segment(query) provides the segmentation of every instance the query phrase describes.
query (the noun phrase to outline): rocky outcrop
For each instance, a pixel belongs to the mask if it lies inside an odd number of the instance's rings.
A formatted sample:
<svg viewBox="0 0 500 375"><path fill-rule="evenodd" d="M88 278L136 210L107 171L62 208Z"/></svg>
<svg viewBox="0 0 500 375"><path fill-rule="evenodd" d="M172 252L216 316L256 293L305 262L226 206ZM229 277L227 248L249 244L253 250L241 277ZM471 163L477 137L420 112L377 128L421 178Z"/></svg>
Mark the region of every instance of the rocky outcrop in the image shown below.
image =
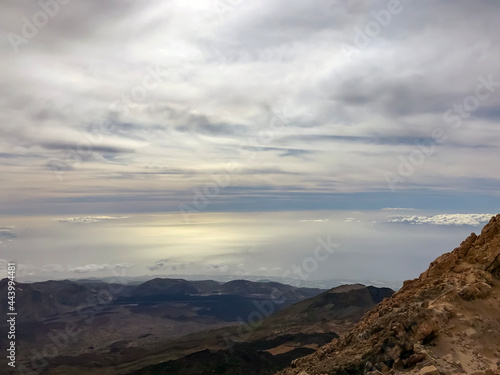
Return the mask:
<svg viewBox="0 0 500 375"><path fill-rule="evenodd" d="M484 228L479 236L472 234L456 249L437 258L419 278L405 282L403 288L391 297L385 300L365 316L353 329L311 355L295 360L289 368L278 373L282 375L300 374L309 375L401 374L405 373L433 375L443 374L448 375L464 373L493 375L500 374L500 259L500 215L496 215Z"/></svg>

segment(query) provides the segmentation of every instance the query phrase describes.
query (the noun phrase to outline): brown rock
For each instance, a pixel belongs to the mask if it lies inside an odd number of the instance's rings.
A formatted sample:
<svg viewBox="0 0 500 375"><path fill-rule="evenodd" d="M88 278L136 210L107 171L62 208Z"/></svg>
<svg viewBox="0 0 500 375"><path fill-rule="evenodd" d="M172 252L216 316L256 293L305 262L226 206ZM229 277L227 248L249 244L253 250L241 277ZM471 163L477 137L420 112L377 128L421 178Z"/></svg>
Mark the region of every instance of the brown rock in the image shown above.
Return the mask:
<svg viewBox="0 0 500 375"><path fill-rule="evenodd" d="M390 369L385 363L380 363L375 366L379 369L380 369L380 371L384 374L388 373Z"/></svg>
<svg viewBox="0 0 500 375"><path fill-rule="evenodd" d="M404 370L404 366L403 361L399 358L397 358L394 363L393 368L396 370L400 371Z"/></svg>
<svg viewBox="0 0 500 375"><path fill-rule="evenodd" d="M419 370L423 369L424 368L435 364L431 361L433 360L428 360L424 362L422 362L417 364L416 368Z"/></svg>
<svg viewBox="0 0 500 375"><path fill-rule="evenodd" d="M421 375L440 375L438 370L435 366L431 365L432 366L427 366L421 369L418 374Z"/></svg>
<svg viewBox="0 0 500 375"><path fill-rule="evenodd" d="M418 363L420 363L426 360L427 359L427 355L424 353L414 353L407 359L405 365L409 368L413 367Z"/></svg>
<svg viewBox="0 0 500 375"><path fill-rule="evenodd" d="M416 340L421 341L427 338L439 330L439 322L435 319L430 319L432 320L428 320L424 321L418 326L416 335L415 336Z"/></svg>
<svg viewBox="0 0 500 375"><path fill-rule="evenodd" d="M491 290L491 286L483 282L479 282L472 285L469 285L463 288L458 294L465 300L470 301L470 300L486 298L489 294Z"/></svg>

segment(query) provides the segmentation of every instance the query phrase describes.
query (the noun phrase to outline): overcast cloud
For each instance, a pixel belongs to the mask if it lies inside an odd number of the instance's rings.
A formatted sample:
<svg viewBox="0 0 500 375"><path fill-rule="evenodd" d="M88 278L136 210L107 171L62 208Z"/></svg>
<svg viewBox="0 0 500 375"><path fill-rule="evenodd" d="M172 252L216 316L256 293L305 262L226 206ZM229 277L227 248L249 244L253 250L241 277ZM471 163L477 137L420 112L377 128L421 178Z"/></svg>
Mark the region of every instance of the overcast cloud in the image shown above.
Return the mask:
<svg viewBox="0 0 500 375"><path fill-rule="evenodd" d="M232 173L228 189L222 189L214 201L237 210L245 208L237 198L259 199L259 192L274 201L280 195L295 192L288 207L299 209L316 194L363 193L392 191L395 196L408 193L411 189L492 196L498 205L498 169L491 166L498 155L500 106L499 37L497 17L500 5L494 1L404 1L392 8L384 1L242 2L225 5L202 1L156 1L134 2L92 0L58 5L46 21L37 2L19 1L2 4L1 21L4 36L2 40L0 158L2 185L1 203L6 213L50 213L83 211L97 213L147 211L161 204L162 210L179 210L179 202L192 203L193 189L211 183L213 175L225 174L227 162L238 163L246 173ZM405 164L419 143L430 142L436 128L444 130L446 140L432 146L435 150L422 161L417 157L414 169ZM480 90L479 106L465 113L458 128L459 110L444 120L443 115L457 104L470 109L479 84L491 82ZM241 188L236 196L231 188Z"/></svg>

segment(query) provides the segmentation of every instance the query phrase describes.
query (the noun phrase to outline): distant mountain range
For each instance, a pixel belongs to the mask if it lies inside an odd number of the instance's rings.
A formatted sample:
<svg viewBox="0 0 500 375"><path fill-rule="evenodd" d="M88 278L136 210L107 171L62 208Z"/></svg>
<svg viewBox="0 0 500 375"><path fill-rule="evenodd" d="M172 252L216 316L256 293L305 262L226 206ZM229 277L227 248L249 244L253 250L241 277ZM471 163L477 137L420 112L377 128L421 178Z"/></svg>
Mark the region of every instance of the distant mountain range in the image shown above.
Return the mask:
<svg viewBox="0 0 500 375"><path fill-rule="evenodd" d="M58 337L68 324L76 324L79 335L60 347L56 357L48 359L40 371L48 374L81 373L97 374L162 373L185 375L193 374L205 367L217 371L223 368L226 374L240 374L241 369L247 374L270 374L283 368L292 360L308 354L335 338L385 297L389 296L394 292L387 288L366 287L360 284L338 287L328 291L316 288L301 288L268 280L257 282L246 280L217 281L156 278L142 283L129 285L111 284L95 279L49 281L17 285L18 292L17 307L20 312L18 324L19 336L19 362L30 366L29 354L54 344L53 336ZM7 283L5 279L0 282L0 299L5 298ZM6 300L1 300L1 313L5 314ZM0 337L0 348L5 350L7 343ZM241 329L251 325L245 335Z"/></svg>
<svg viewBox="0 0 500 375"><path fill-rule="evenodd" d="M222 296L237 296L247 300L250 305L248 313L255 309L251 303L253 299L272 300L279 295L283 302L275 303L276 310L321 293L323 289L307 288L300 288L275 282L253 282L246 280L235 280L225 283L218 282L213 280L202 280L190 281L182 279L172 279L156 278L137 285L109 284L103 281L86 279L77 281L63 280L28 283L17 283L18 290L16 303L20 321L37 321L63 314L76 309L95 305L124 304L136 304L146 301L150 304L154 301L158 303L180 300L189 300L188 295L194 301L201 301L222 300ZM7 279L2 279L0 283L0 313L5 315L7 311Z"/></svg>
<svg viewBox="0 0 500 375"><path fill-rule="evenodd" d="M307 288L330 289L342 285L358 284L375 286L376 287L387 287L397 291L402 285L403 281L372 280L368 279L344 279L336 278L320 280L303 280L299 278L265 276L247 275L222 275L204 274L194 275L173 274L169 275L154 275L132 276L126 276L120 277L129 285L137 285L156 278L183 279L193 281L198 281L211 280L223 283L230 281L243 279L255 282L276 282L302 288ZM111 282L116 281L116 277L108 277L105 278L69 279L79 283Z"/></svg>

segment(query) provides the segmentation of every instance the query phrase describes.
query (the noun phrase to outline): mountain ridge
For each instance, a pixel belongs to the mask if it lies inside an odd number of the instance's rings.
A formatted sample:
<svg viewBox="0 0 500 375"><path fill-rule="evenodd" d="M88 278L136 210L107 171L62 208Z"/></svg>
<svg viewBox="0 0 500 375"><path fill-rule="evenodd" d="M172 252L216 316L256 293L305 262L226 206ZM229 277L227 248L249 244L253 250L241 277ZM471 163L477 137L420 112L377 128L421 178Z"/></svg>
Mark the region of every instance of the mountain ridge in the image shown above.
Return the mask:
<svg viewBox="0 0 500 375"><path fill-rule="evenodd" d="M385 298L389 297L395 292L389 288L380 288L358 284L350 284L333 288L308 299L296 303L268 317L255 332L256 337L263 330L271 332L275 335L281 335L291 333L309 333L326 331L341 334L345 332L361 319L364 314L373 308Z"/></svg>
<svg viewBox="0 0 500 375"><path fill-rule="evenodd" d="M403 287L390 298L386 299L373 310L367 313L359 323L347 333L308 356L293 361L290 367L277 373L277 375L339 375L378 374L384 373L401 374L451 375L460 373L493 375L500 374L500 283L500 214L491 218L478 237L474 232L454 250L439 257L416 279L404 282Z"/></svg>

